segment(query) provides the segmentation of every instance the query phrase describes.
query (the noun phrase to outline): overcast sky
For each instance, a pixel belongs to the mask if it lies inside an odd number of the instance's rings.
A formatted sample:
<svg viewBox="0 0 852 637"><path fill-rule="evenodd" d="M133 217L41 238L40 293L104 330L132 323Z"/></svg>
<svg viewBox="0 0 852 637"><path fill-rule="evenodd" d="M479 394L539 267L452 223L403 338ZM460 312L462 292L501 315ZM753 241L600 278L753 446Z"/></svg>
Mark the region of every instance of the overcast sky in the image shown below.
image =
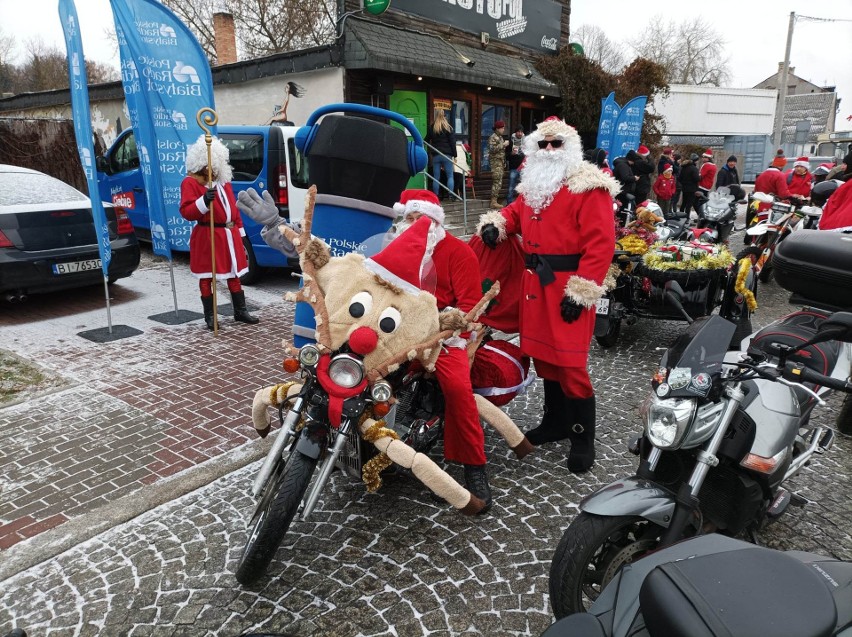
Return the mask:
<svg viewBox="0 0 852 637"><path fill-rule="evenodd" d="M615 42L627 42L657 14L678 22L699 14L716 29L725 41L730 58L733 87L751 87L776 72L778 63L783 61L790 13L821 18L851 20L846 22L817 22L798 20L795 27L790 60L796 74L818 85L835 85L842 102L835 127L840 130L852 130L852 122L846 119L852 112L852 1L825 3L796 0L716 0L699 4L691 1L641 2L634 0L573 0L571 22L573 30L584 24L598 25ZM29 38L41 36L45 43L65 48L59 19L57 0L0 0L0 27L4 35L12 35L18 40L18 62L24 57L23 43ZM105 33L112 25L112 15L108 0L76 0L86 58L118 66L118 56Z"/></svg>

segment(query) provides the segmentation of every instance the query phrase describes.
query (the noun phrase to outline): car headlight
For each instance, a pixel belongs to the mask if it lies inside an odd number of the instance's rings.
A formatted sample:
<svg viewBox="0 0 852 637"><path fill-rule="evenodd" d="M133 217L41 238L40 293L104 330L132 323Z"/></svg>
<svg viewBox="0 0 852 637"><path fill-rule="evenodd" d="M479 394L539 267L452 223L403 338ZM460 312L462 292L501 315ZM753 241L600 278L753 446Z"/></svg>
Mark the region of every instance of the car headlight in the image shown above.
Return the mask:
<svg viewBox="0 0 852 637"><path fill-rule="evenodd" d="M724 216L728 209L721 208L709 207L705 209L704 216L706 220L713 221L717 221Z"/></svg>
<svg viewBox="0 0 852 637"><path fill-rule="evenodd" d="M346 354L341 354L334 358L331 362L328 369L328 373L332 381L339 386L345 388L353 388L360 384L364 378L364 369L363 365L358 359Z"/></svg>
<svg viewBox="0 0 852 637"><path fill-rule="evenodd" d="M643 407L643 414L646 434L651 443L662 449L671 448L677 448L683 439L696 412L697 400L689 398L674 398L662 399L652 396Z"/></svg>
<svg viewBox="0 0 852 637"><path fill-rule="evenodd" d="M392 396L392 389L390 384L387 381L381 380L373 384L371 391L371 397L376 402L387 402Z"/></svg>
<svg viewBox="0 0 852 637"><path fill-rule="evenodd" d="M308 367L312 367L316 365L320 358L320 351L315 345L307 344L300 349L299 354L299 361L302 366Z"/></svg>

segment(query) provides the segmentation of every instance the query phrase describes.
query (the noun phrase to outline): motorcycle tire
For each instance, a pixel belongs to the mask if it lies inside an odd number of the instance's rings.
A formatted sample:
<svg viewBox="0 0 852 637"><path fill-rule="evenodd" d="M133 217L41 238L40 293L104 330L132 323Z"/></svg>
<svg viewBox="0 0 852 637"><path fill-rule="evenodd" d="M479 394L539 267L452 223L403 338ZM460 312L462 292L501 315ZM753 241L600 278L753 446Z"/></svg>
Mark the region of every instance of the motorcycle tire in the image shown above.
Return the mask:
<svg viewBox="0 0 852 637"><path fill-rule="evenodd" d="M294 450L288 459L283 469L274 481L270 480L263 494L259 513L250 532L239 561L235 575L238 582L244 585L251 584L263 575L274 556L295 516L312 477L318 461Z"/></svg>
<svg viewBox="0 0 852 637"><path fill-rule="evenodd" d="M837 429L842 433L848 435L852 435L852 396L845 396L837 417L836 422Z"/></svg>
<svg viewBox="0 0 852 637"><path fill-rule="evenodd" d="M638 516L602 516L581 512L571 523L562 536L551 563L549 575L549 592L552 609L557 620L574 613L587 611L620 567L646 554L657 546L664 529Z"/></svg>
<svg viewBox="0 0 852 637"><path fill-rule="evenodd" d="M606 333L600 336L595 336L596 341L602 348L607 349L616 345L620 335L622 321L619 319L610 319Z"/></svg>

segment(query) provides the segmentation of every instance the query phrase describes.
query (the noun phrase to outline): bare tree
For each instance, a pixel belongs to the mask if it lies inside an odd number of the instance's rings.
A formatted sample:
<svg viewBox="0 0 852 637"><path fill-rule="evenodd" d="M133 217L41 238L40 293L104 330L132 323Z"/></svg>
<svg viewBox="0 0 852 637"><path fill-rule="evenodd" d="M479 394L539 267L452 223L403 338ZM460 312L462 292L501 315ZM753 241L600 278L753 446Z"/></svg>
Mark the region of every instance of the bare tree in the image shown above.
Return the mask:
<svg viewBox="0 0 852 637"><path fill-rule="evenodd" d="M308 2L301 0L222 0L215 6L211 3L193 3L182 0L163 0L163 4L172 10L193 32L210 60L216 61L215 42L212 17L214 12L227 11L233 15L241 58L251 58L325 44L331 41L335 34L336 0L315 0Z"/></svg>
<svg viewBox="0 0 852 637"><path fill-rule="evenodd" d="M724 55L726 42L718 32L700 17L695 17L680 23L665 20L659 15L653 17L645 28L640 30L641 35L629 43L638 55L657 62L666 68L668 82L674 84L687 84L720 86L731 79L729 58Z"/></svg>
<svg viewBox="0 0 852 637"><path fill-rule="evenodd" d="M586 58L599 64L603 70L609 73L616 74L626 65L626 59L623 53L623 49L607 37L603 30L595 25L583 25L571 34L571 40L582 44Z"/></svg>
<svg viewBox="0 0 852 637"><path fill-rule="evenodd" d="M17 82L17 70L12 61L14 56L15 42L14 36L5 34L0 27L0 94L14 92L15 86Z"/></svg>

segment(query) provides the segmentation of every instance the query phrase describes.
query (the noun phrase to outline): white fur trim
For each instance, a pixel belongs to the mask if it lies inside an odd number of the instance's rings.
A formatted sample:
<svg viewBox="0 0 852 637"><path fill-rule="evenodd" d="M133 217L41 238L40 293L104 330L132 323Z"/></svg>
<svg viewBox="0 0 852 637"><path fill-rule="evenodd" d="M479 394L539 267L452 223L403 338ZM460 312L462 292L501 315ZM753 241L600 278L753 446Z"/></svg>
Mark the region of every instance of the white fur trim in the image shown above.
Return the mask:
<svg viewBox="0 0 852 637"><path fill-rule="evenodd" d="M210 146L210 159L214 180L227 183L233 180L232 167L229 164L229 150L217 137L213 137ZM188 173L199 173L208 165L207 146L204 133L194 143L187 147L186 152L185 165Z"/></svg>
<svg viewBox="0 0 852 637"><path fill-rule="evenodd" d="M416 295L420 294L421 290L409 282L400 277L375 261L371 259L364 259L364 267L371 272L408 293Z"/></svg>
<svg viewBox="0 0 852 637"><path fill-rule="evenodd" d="M393 209L403 215L414 212L418 212L436 221L440 224L444 224L445 214L441 206L422 200L409 200L404 206L398 203L394 204ZM398 206L403 207L400 212Z"/></svg>
<svg viewBox="0 0 852 637"><path fill-rule="evenodd" d="M506 227L506 220L500 212L495 211L491 211L480 216L479 222L475 231L475 234L481 236L482 229L485 225L492 224L497 228L499 233L498 238L501 242L507 238Z"/></svg>
<svg viewBox="0 0 852 637"><path fill-rule="evenodd" d="M577 303L587 308L593 307L598 299L602 297L605 292L605 288L588 279L574 275L569 278L564 291L565 296Z"/></svg>
<svg viewBox="0 0 852 637"><path fill-rule="evenodd" d="M597 189L604 189L608 191L612 197L618 195L621 190L619 182L611 176L602 172L595 166L588 162L584 162L566 178L566 184L570 191L575 194L587 192Z"/></svg>
<svg viewBox="0 0 852 637"><path fill-rule="evenodd" d="M392 209L399 215L403 215L405 212L405 205L401 203L397 202L393 204Z"/></svg>

